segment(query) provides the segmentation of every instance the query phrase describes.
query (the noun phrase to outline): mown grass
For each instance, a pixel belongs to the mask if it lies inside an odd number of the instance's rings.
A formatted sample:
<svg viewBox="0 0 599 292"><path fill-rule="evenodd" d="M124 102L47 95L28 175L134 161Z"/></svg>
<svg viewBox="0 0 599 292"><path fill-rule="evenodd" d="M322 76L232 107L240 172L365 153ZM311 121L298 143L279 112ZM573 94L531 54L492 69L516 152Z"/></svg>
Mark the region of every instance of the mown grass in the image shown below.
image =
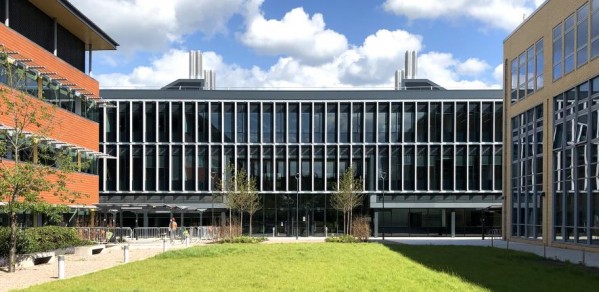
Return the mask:
<svg viewBox="0 0 599 292"><path fill-rule="evenodd" d="M373 244L313 244L259 244L247 245L235 244L204 246L168 252L147 260L118 266L114 268L83 276L32 287L31 291L242 291L373 291L479 291L483 290L504 291L552 291L566 289L570 291L591 291L599 286L599 271L568 264L556 263L528 254L485 247L462 247L408 246Z"/></svg>

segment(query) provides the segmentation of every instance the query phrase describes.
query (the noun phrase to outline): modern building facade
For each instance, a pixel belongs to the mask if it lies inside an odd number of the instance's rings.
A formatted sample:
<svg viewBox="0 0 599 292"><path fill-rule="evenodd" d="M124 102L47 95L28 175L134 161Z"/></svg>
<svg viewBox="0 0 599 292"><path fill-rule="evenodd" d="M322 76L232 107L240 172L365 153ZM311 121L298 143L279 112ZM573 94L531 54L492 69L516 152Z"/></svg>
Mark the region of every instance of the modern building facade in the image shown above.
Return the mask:
<svg viewBox="0 0 599 292"><path fill-rule="evenodd" d="M505 136L504 191L505 195L504 218L504 236L513 240L519 240L552 246L597 250L599 246L599 102L599 0L580 0L568 1L548 0L504 41L505 75L505 107L506 127Z"/></svg>
<svg viewBox="0 0 599 292"><path fill-rule="evenodd" d="M98 50L114 50L118 44L82 14L66 0L0 0L0 87L6 89L11 82L8 72L12 72L21 77L17 89L18 93L5 91L6 94L26 94L31 107L44 107L52 116L52 120L43 123L52 123L52 129L42 141L31 141L31 148L20 155L26 161L38 161L38 151L45 143L44 151L68 151L73 158L80 163L78 171L71 174L69 188L84 195L80 199L67 203L87 214L99 200L99 178L97 174L97 161L103 154L99 152L99 135L98 110L101 103L98 82L85 72L91 73L92 52ZM11 116L0 115L0 140L13 134L15 124ZM41 216L27 216L21 223L25 225L36 225L41 223ZM42 194L42 198L50 203L66 204L50 194ZM0 161L5 165L10 165L13 153L8 152ZM25 129L28 135L36 134L39 129L33 126ZM6 217L0 213L0 225L6 224ZM53 164L52 160L43 163ZM90 165L84 169L81 165ZM89 57L86 62L86 51Z"/></svg>
<svg viewBox="0 0 599 292"><path fill-rule="evenodd" d="M101 167L100 208L117 216L117 224L124 226L167 226L169 216L176 216L185 226L218 225L225 216L224 206L215 185L228 162L244 169L257 180L263 208L254 215L253 230L259 233L289 236L295 234L295 212L299 205L299 236L324 234L325 227L332 233L342 232L342 214L331 207L330 199L340 175L351 165L364 180L365 201L357 211L371 218L375 237L383 232L395 236L448 236L454 231L457 236L480 235L483 215L487 216L486 225L500 227L501 212L485 212L502 206L502 141L503 107L501 90L446 90L427 80L406 80L406 90L320 90L316 91L250 90L203 90L203 80L178 80L159 90L101 90L101 96L115 106L101 110L101 151L118 159L105 159Z"/></svg>

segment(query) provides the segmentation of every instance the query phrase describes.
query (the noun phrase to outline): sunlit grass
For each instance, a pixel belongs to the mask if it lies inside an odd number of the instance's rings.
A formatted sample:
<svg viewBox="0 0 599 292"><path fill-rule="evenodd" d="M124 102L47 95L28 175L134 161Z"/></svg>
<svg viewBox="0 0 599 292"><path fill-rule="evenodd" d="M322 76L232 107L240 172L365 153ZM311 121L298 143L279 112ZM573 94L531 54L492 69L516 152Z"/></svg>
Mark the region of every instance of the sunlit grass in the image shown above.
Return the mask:
<svg viewBox="0 0 599 292"><path fill-rule="evenodd" d="M32 291L229 291L287 291L291 290L314 291L363 291L367 290L390 291L436 291L523 290L519 284L531 274L535 282L532 290L551 290L557 287L559 281L570 290L586 287L599 287L597 273L591 270L560 264L560 270L551 268L557 265L526 254L489 248L473 247L387 246L380 244L349 244L313 243L304 244L210 245L168 252L147 260L128 264L84 276L33 287ZM554 281L553 286L546 286L536 278L545 274ZM586 282L590 285L577 286L576 282ZM519 277L513 278L518 273L523 273Z"/></svg>

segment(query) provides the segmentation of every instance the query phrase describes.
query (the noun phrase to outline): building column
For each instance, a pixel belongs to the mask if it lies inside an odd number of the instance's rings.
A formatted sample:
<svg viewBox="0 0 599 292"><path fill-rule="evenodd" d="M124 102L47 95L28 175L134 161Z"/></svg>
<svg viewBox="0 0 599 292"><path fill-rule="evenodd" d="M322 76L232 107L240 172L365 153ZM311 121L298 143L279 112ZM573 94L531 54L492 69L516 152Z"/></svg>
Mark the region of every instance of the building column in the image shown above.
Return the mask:
<svg viewBox="0 0 599 292"><path fill-rule="evenodd" d="M455 238L455 211L452 211L451 214L451 238Z"/></svg>
<svg viewBox="0 0 599 292"><path fill-rule="evenodd" d="M180 216L180 227L183 227L184 225L184 213L185 212L181 211Z"/></svg>
<svg viewBox="0 0 599 292"><path fill-rule="evenodd" d="M57 56L58 50L58 44L57 40L58 36L58 25L57 20L55 17L53 20L53 53L56 57Z"/></svg>
<svg viewBox="0 0 599 292"><path fill-rule="evenodd" d="M94 227L95 225L95 218L96 212L95 214L95 209L90 209L90 227Z"/></svg>
<svg viewBox="0 0 599 292"><path fill-rule="evenodd" d="M143 216L143 227L149 227L148 211L144 211Z"/></svg>
<svg viewBox="0 0 599 292"><path fill-rule="evenodd" d="M5 3L5 25L8 27L10 27L9 22L9 6L10 0L6 0Z"/></svg>
<svg viewBox="0 0 599 292"><path fill-rule="evenodd" d="M378 210L377 209L374 213L374 221L373 219L374 225L374 237L378 238L379 236L379 219L380 211Z"/></svg>

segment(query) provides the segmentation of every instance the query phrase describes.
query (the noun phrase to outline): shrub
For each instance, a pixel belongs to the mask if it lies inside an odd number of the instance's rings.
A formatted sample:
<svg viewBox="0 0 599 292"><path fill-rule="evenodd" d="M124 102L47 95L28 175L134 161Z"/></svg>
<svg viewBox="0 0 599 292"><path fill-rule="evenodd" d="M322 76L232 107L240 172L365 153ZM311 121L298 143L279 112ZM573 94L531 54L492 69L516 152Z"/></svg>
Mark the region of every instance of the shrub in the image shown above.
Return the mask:
<svg viewBox="0 0 599 292"><path fill-rule="evenodd" d="M324 242L341 243L357 243L361 241L357 238L351 235L343 235L341 236L327 237Z"/></svg>
<svg viewBox="0 0 599 292"><path fill-rule="evenodd" d="M66 227L50 226L40 227L21 229L17 230L17 254L23 254L50 251L65 248L93 244L89 241L80 239L75 229ZM0 229L0 257L8 257L10 247L9 244L10 228L4 227Z"/></svg>
<svg viewBox="0 0 599 292"><path fill-rule="evenodd" d="M265 237L258 237L242 236L238 236L236 237L228 238L224 238L218 241L220 243L260 243L267 240Z"/></svg>
<svg viewBox="0 0 599 292"><path fill-rule="evenodd" d="M369 221L367 217L363 216L359 216L355 218L354 217L352 231L354 237L358 238L360 241L367 242L371 234L371 230Z"/></svg>

